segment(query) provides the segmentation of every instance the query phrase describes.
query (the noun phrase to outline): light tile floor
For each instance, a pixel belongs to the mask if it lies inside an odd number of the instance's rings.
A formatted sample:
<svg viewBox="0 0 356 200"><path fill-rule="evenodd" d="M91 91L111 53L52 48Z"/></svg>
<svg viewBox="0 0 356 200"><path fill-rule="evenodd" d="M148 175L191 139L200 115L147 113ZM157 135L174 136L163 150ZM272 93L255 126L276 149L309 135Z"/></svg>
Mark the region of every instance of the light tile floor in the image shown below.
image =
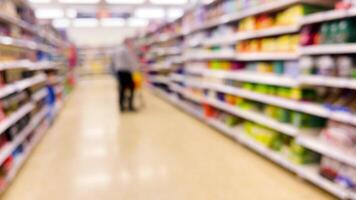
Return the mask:
<svg viewBox="0 0 356 200"><path fill-rule="evenodd" d="M116 101L116 89L115 82L108 77L84 78L74 92L54 125L32 155L15 181L1 199L6 200L148 200L252 200L263 199L286 200L324 200L333 198L326 193L283 169L220 134L148 93L144 93L148 107L139 113L119 116L117 112Z"/></svg>

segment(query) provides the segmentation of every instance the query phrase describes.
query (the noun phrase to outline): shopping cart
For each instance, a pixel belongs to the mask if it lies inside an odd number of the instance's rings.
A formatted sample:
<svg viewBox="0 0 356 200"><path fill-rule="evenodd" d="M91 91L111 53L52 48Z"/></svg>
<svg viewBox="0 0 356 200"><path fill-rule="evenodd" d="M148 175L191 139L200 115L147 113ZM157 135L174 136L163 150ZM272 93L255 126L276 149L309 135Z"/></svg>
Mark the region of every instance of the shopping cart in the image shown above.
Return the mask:
<svg viewBox="0 0 356 200"><path fill-rule="evenodd" d="M135 100L134 104L135 108L140 109L141 109L145 108L146 104L144 99L143 90L143 78L141 72L134 72L133 75L133 79L135 87Z"/></svg>

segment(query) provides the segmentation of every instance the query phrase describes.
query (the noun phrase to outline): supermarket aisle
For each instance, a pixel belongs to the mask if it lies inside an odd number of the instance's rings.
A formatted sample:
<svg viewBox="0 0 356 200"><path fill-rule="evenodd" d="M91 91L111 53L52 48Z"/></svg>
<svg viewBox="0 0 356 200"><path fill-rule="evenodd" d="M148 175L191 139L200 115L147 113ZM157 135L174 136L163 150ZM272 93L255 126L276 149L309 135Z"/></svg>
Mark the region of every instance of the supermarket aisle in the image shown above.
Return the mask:
<svg viewBox="0 0 356 200"><path fill-rule="evenodd" d="M57 122L36 150L8 192L3 196L3 200L55 200L59 199L116 200L193 200L266 199L285 200L316 199L320 200L333 198L315 187L297 179L291 174L239 145L162 101L146 93L149 108L138 114L129 114L119 117L116 111L116 98L114 81L107 77L97 77L84 79L69 101Z"/></svg>

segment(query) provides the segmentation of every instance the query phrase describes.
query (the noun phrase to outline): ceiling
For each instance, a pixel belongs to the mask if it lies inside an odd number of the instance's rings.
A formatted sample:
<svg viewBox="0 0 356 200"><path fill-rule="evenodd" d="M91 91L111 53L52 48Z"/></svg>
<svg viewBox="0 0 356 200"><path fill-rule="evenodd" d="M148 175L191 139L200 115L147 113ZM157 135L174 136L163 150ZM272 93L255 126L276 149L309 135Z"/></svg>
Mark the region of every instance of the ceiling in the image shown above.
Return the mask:
<svg viewBox="0 0 356 200"><path fill-rule="evenodd" d="M159 22L172 20L181 16L186 8L190 7L197 4L199 0L29 0L36 11L37 17L43 20L51 21L58 28L65 28L69 26L85 27L110 26L123 26L142 27L147 25L151 21Z"/></svg>

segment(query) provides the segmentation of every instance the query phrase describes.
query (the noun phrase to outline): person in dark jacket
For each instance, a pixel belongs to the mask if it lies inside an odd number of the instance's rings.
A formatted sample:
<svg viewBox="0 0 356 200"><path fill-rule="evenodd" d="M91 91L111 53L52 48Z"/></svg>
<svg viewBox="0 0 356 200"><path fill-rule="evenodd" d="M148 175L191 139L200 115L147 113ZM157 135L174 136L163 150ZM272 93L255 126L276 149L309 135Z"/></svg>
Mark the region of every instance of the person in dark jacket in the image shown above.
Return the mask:
<svg viewBox="0 0 356 200"><path fill-rule="evenodd" d="M113 65L116 75L117 81L118 79L119 101L120 111L122 112L127 110L131 111L135 111L134 104L134 96L135 88L133 78L133 73L138 67L138 63L136 57L132 51L132 42L128 39L124 41L124 44L117 48L114 54L113 61Z"/></svg>

